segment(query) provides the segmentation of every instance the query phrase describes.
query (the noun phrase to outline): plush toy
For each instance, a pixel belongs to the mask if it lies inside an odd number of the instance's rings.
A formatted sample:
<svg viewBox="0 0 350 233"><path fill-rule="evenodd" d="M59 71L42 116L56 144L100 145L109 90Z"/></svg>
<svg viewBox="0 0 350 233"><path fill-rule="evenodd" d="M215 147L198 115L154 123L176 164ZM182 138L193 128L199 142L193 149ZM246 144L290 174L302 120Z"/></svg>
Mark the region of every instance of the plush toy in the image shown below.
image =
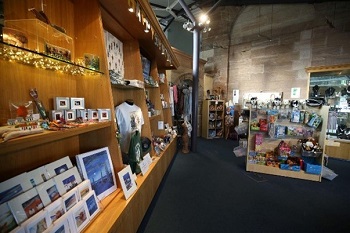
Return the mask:
<svg viewBox="0 0 350 233"><path fill-rule="evenodd" d="M292 100L290 104L291 108L294 110L298 110L299 108L299 101L297 100Z"/></svg>
<svg viewBox="0 0 350 233"><path fill-rule="evenodd" d="M277 98L274 98L272 105L273 105L273 109L280 109L281 107L281 105L282 101L280 97L275 97Z"/></svg>
<svg viewBox="0 0 350 233"><path fill-rule="evenodd" d="M257 97L252 97L250 100L251 108L257 108L257 101L258 103Z"/></svg>
<svg viewBox="0 0 350 233"><path fill-rule="evenodd" d="M285 109L288 109L290 105L290 101L285 99L284 99L281 107Z"/></svg>

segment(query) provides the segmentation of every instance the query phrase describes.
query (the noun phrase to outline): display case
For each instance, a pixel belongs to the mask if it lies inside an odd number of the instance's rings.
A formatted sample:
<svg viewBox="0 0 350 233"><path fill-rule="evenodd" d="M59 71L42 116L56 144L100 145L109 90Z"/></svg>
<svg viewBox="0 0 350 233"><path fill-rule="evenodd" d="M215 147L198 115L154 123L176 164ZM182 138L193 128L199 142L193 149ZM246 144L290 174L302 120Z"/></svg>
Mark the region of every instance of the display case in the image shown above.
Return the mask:
<svg viewBox="0 0 350 233"><path fill-rule="evenodd" d="M224 101L222 100L204 100L203 102L202 113L202 137L209 139L216 138L221 138L223 137L224 125L224 112L225 110L224 105Z"/></svg>

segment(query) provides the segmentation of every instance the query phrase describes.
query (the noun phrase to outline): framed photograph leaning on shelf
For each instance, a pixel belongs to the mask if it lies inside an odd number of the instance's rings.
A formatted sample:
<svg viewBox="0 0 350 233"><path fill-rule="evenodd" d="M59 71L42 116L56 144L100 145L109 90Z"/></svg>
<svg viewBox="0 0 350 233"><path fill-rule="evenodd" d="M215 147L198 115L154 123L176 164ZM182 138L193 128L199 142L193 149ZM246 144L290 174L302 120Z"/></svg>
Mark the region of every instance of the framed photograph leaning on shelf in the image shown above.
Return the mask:
<svg viewBox="0 0 350 233"><path fill-rule="evenodd" d="M94 190L98 199L101 200L108 195L117 189L117 184L115 178L115 176L111 159L108 147L105 147L98 149L81 154L76 156L77 164L79 168L80 172L84 179L89 179L91 184L92 189Z"/></svg>
<svg viewBox="0 0 350 233"><path fill-rule="evenodd" d="M118 174L120 182L122 186L123 192L126 199L127 200L137 189L136 183L135 182L134 177L132 173L130 165L128 165L128 166L121 170Z"/></svg>

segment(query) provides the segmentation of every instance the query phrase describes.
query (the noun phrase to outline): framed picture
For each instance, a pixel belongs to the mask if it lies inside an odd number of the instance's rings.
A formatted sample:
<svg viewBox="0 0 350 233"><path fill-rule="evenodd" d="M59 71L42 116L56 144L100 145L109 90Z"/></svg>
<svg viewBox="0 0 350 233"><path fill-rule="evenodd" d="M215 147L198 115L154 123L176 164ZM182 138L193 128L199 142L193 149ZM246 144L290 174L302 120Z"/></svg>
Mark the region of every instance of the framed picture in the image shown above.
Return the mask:
<svg viewBox="0 0 350 233"><path fill-rule="evenodd" d="M47 210L49 219L53 223L55 222L65 214L65 208L63 202L63 198L59 198L46 207L45 206L45 210Z"/></svg>
<svg viewBox="0 0 350 233"><path fill-rule="evenodd" d="M77 114L77 118L81 118L83 121L87 121L88 119L88 111L85 109L78 109L76 110Z"/></svg>
<svg viewBox="0 0 350 233"><path fill-rule="evenodd" d="M39 233L43 232L48 229L51 225L51 222L48 216L48 214L46 210L42 210L34 216L24 224L27 232L33 233L31 232Z"/></svg>
<svg viewBox="0 0 350 233"><path fill-rule="evenodd" d="M50 203L55 201L56 200L61 197L59 193L56 185L53 179L51 179L37 186L36 187L38 193L45 207L46 206L50 204Z"/></svg>
<svg viewBox="0 0 350 233"><path fill-rule="evenodd" d="M42 166L38 168L31 171L27 173L28 178L33 186L34 187L44 182L45 182L50 179L50 178L47 173L45 166Z"/></svg>
<svg viewBox="0 0 350 233"><path fill-rule="evenodd" d="M33 216L37 213L44 208L44 206L36 189L32 188L24 193L9 201L8 204L15 218L18 225L27 219Z"/></svg>
<svg viewBox="0 0 350 233"><path fill-rule="evenodd" d="M85 202L90 218L91 219L92 219L99 213L100 209L97 198L94 191L91 191L90 193L86 195L86 197L82 200Z"/></svg>
<svg viewBox="0 0 350 233"><path fill-rule="evenodd" d="M76 232L81 232L88 223L90 219L89 218L88 211L86 206L84 202L80 202L75 206L74 206L70 212L72 216L70 225L75 228Z"/></svg>
<svg viewBox="0 0 350 233"><path fill-rule="evenodd" d="M66 110L71 109L70 104L69 97L55 97L54 100L54 109L57 110Z"/></svg>
<svg viewBox="0 0 350 233"><path fill-rule="evenodd" d="M26 172L21 174L16 176L12 178L0 183L0 204L1 204L8 201L22 193L32 188L33 186L29 179Z"/></svg>
<svg viewBox="0 0 350 233"><path fill-rule="evenodd" d="M64 110L52 110L51 113L51 120L54 121L60 121L63 117L64 119Z"/></svg>
<svg viewBox="0 0 350 233"><path fill-rule="evenodd" d="M92 189L91 185L90 180L87 179L82 182L82 183L78 185L77 190L78 188L78 194L79 200L82 200L86 195L92 191Z"/></svg>
<svg viewBox="0 0 350 233"><path fill-rule="evenodd" d="M52 177L53 177L62 173L68 170L73 167L72 163L69 157L67 156L60 159L46 165L45 166L46 169L49 176Z"/></svg>
<svg viewBox="0 0 350 233"><path fill-rule="evenodd" d="M45 43L45 53L49 56L54 57L61 60L71 61L71 52L67 49L54 45L47 43Z"/></svg>
<svg viewBox="0 0 350 233"><path fill-rule="evenodd" d="M7 204L8 203L4 203L0 205L0 232L9 232L14 229L18 226L14 217L12 213Z"/></svg>
<svg viewBox="0 0 350 233"><path fill-rule="evenodd" d="M137 190L137 187L132 173L130 165L129 165L123 169L119 172L118 171L118 175L126 200Z"/></svg>
<svg viewBox="0 0 350 233"><path fill-rule="evenodd" d="M88 111L88 120L92 120L92 121L96 120L97 122L98 118L98 111L95 109L90 109L86 110Z"/></svg>
<svg viewBox="0 0 350 233"><path fill-rule="evenodd" d="M79 200L77 194L77 189L75 188L65 194L62 198L64 207L66 212L68 211L79 202Z"/></svg>
<svg viewBox="0 0 350 233"><path fill-rule="evenodd" d="M85 105L84 98L72 97L70 99L70 109L85 109Z"/></svg>
<svg viewBox="0 0 350 233"><path fill-rule="evenodd" d="M115 181L115 176L111 159L108 147L102 148L87 152L76 156L77 163L81 173L84 179L89 179L91 183L92 188L95 192L98 199L101 200L105 197L111 193L116 190L117 186L116 179Z"/></svg>
<svg viewBox="0 0 350 233"><path fill-rule="evenodd" d="M75 121L76 119L76 110L72 109L68 110L65 110L65 115L64 117L66 121Z"/></svg>
<svg viewBox="0 0 350 233"><path fill-rule="evenodd" d="M67 192L74 188L79 184L82 182L81 177L76 167L73 167L65 172L60 174L53 178L55 182L60 195L62 196Z"/></svg>
<svg viewBox="0 0 350 233"><path fill-rule="evenodd" d="M54 233L68 233L72 232L70 230L68 218L62 218L57 221L49 228L47 232Z"/></svg>
<svg viewBox="0 0 350 233"><path fill-rule="evenodd" d="M98 120L101 122L106 121L110 121L111 119L111 110L109 109L97 109L98 113Z"/></svg>

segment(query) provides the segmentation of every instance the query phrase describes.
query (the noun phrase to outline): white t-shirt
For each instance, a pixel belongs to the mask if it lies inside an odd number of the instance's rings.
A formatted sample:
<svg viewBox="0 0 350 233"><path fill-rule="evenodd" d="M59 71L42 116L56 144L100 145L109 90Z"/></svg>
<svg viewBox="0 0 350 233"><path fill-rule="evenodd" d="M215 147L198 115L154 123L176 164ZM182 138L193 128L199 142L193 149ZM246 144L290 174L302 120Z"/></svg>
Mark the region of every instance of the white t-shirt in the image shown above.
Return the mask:
<svg viewBox="0 0 350 233"><path fill-rule="evenodd" d="M144 122L143 114L142 113L141 108L136 105L135 104L131 105L125 102L122 103L115 108L116 117L119 129L121 135L120 144L122 152L127 153L128 153L131 135L131 133L137 130L141 133L141 129Z"/></svg>

